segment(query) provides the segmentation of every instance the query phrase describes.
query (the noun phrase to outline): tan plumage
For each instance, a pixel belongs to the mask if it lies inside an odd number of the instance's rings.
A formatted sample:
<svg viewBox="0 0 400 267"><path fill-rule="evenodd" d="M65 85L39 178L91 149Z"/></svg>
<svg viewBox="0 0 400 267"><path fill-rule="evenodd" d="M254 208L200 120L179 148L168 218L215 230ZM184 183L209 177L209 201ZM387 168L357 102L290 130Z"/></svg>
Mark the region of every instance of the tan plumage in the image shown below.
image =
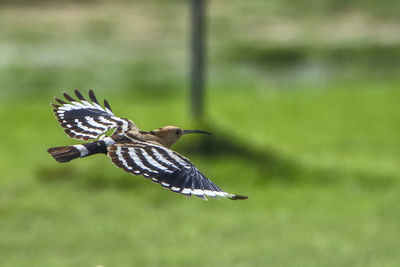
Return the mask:
<svg viewBox="0 0 400 267"><path fill-rule="evenodd" d="M130 137L146 142L150 142L161 145L167 148L169 148L179 140L183 135L191 133L195 133L212 134L206 131L196 130L183 130L176 126L166 126L158 129L146 132L144 131L139 131L135 129L128 131L126 134Z"/></svg>
<svg viewBox="0 0 400 267"><path fill-rule="evenodd" d="M131 120L115 116L106 100L104 102L104 107L100 106L93 92L89 91L90 103L76 89L75 93L79 100L77 101L67 94L63 95L69 102L54 98L60 104L52 104L57 119L70 137L81 140L98 139L89 143L69 146L51 148L47 150L58 162L67 162L76 158L101 153L107 154L115 165L134 175L142 175L154 182L158 183L174 192L189 196L194 195L201 198L212 197L226 197L230 199L246 199L247 197L228 193L219 188L206 177L186 158L169 148L179 140L183 135L193 133L212 134L206 131L196 130L184 130L175 126L167 126L151 131L141 131ZM110 136L105 136L104 133L114 128L114 133Z"/></svg>

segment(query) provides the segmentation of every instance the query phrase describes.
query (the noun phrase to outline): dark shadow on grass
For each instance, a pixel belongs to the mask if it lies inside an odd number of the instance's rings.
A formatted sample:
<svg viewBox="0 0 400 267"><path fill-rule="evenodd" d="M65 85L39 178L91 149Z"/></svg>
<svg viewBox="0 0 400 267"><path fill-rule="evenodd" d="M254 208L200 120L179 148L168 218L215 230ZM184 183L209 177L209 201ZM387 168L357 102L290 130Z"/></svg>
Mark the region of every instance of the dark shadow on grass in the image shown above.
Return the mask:
<svg viewBox="0 0 400 267"><path fill-rule="evenodd" d="M234 136L227 135L226 131L222 131L215 127L205 126L199 128L204 129L208 129L213 132L213 136L198 136L189 142L184 142L178 143L176 150L188 157L196 155L209 159L232 158L236 158L240 160L245 168L256 172L255 179L252 183L258 186L264 186L268 183L279 183L296 186L302 184L317 186L323 186L345 184L350 183L364 188L373 190L386 188L397 183L397 177L373 173L369 173L351 170L344 170L337 168L328 168L308 166L273 149L262 149L250 146L243 140ZM118 169L118 176L111 169L116 167L111 164L108 166L94 167L87 164L78 170L74 169L74 163L68 163L66 164L51 164L39 167L37 171L37 176L39 180L50 183L59 182L69 182L74 183L81 187L91 190L105 190L109 189L126 190L139 190L148 184L139 181L142 177L130 175Z"/></svg>
<svg viewBox="0 0 400 267"><path fill-rule="evenodd" d="M320 186L343 183L355 183L366 188L385 188L392 185L397 182L397 178L386 175L356 171L344 170L336 168L325 168L305 165L293 158L290 158L279 152L273 149L262 149L249 146L245 141L234 136L230 136L226 131L222 131L215 127L203 127L202 128L209 129L213 132L213 136L202 136L193 140L192 142L179 146L179 151L186 155L200 155L207 158L230 157L236 157L242 160L243 164L247 167L256 169L258 175L255 182L259 184L261 183L272 182L290 184L294 185L298 184L321 185Z"/></svg>
<svg viewBox="0 0 400 267"><path fill-rule="evenodd" d="M79 186L93 191L106 189L129 190L139 190L143 184L138 181L139 177L135 177L123 172L116 176L106 172L104 172L104 168L113 168L113 165L101 167L95 170L90 166L88 166L79 170L75 170L73 164L53 165L43 165L38 167L36 176L40 181L48 183L73 183Z"/></svg>

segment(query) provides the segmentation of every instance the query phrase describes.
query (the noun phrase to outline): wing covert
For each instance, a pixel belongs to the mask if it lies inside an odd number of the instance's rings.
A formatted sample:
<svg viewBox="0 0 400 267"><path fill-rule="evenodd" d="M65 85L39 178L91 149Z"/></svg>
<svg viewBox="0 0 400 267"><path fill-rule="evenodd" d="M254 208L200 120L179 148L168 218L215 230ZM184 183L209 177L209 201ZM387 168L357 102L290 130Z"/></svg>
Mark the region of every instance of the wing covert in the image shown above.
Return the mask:
<svg viewBox="0 0 400 267"><path fill-rule="evenodd" d="M203 199L208 199L205 197L226 197L230 199L242 199L247 197L232 194L225 192L213 183L196 168L188 159L177 153L167 148L158 145L137 141L127 144L115 144L108 147L108 155L113 163L117 166L134 175L142 175L146 178L151 179L153 182L158 183L176 193L179 193L189 197L193 195Z"/></svg>
<svg viewBox="0 0 400 267"><path fill-rule="evenodd" d="M65 129L64 131L71 137L80 140L84 140L95 139L109 130L116 127L116 133L122 133L136 127L134 123L130 120L118 117L114 115L108 102L104 99L104 108L100 105L93 91L89 90L89 97L91 101L86 100L78 90L75 90L75 95L80 100L76 100L67 94L63 94L67 102L55 97L57 104L52 103L54 113L60 124Z"/></svg>

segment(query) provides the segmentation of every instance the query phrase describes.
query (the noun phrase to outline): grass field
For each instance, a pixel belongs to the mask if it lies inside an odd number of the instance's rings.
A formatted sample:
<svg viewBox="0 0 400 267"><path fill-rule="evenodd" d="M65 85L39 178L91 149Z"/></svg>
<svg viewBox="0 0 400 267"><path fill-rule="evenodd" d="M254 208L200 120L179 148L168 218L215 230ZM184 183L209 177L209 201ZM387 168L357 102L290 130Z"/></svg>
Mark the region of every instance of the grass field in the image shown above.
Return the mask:
<svg viewBox="0 0 400 267"><path fill-rule="evenodd" d="M397 32L398 20L388 8L373 9L369 0L347 14L329 13L324 5L315 5L311 17L302 17L283 4L272 2L265 6L261 0L248 5L235 0L225 9L222 1L210 4L209 64L206 115L203 122L194 122L188 113L187 70L187 17L178 15L187 11L179 0L167 6L159 1L123 4L47 5L36 7L5 5L0 11L0 21L5 29L0 35L0 120L3 126L0 132L1 147L0 168L0 266L340 266L399 266L400 186L400 97L398 72L400 37ZM49 102L63 91L72 92L76 87L85 92L93 88L99 98L107 98L116 114L132 119L141 129L148 130L165 125L177 125L187 128L201 127L214 133L211 137L186 136L174 148L192 160L206 175L228 192L249 195L248 201L186 199L140 177L131 176L112 165L106 156L95 156L62 164L56 162L45 152L48 147L77 143L64 134L53 116ZM324 38L323 32L332 24L336 38ZM263 8L267 8L271 21L263 18ZM309 29L309 25L323 21L313 27L315 37ZM353 25L358 34L351 34Z"/></svg>

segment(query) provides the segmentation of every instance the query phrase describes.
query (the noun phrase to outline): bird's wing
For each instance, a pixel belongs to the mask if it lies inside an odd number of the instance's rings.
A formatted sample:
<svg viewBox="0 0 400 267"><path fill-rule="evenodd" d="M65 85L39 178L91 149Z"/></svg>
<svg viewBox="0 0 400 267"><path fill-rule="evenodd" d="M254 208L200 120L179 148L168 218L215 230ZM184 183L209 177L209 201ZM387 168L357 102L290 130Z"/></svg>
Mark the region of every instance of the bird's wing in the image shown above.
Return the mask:
<svg viewBox="0 0 400 267"><path fill-rule="evenodd" d="M65 130L65 131L70 137L81 140L95 139L109 130L116 127L116 133L123 133L129 130L137 129L136 125L130 120L118 117L114 115L108 102L104 99L104 108L99 104L92 90L89 91L90 102L85 99L78 90L74 90L78 100L73 99L72 97L65 93L63 94L67 101L66 102L55 97L57 104L52 103L53 110L60 124Z"/></svg>
<svg viewBox="0 0 400 267"><path fill-rule="evenodd" d="M188 159L177 153L167 148L157 145L145 142L135 141L133 143L125 144L115 144L108 147L108 155L113 163L117 166L134 175L141 175L152 180L153 182L158 183L174 192L189 196L194 195L205 200L207 196L215 198L220 197L226 197L230 199L244 199L248 197L228 193L223 191L200 172Z"/></svg>

